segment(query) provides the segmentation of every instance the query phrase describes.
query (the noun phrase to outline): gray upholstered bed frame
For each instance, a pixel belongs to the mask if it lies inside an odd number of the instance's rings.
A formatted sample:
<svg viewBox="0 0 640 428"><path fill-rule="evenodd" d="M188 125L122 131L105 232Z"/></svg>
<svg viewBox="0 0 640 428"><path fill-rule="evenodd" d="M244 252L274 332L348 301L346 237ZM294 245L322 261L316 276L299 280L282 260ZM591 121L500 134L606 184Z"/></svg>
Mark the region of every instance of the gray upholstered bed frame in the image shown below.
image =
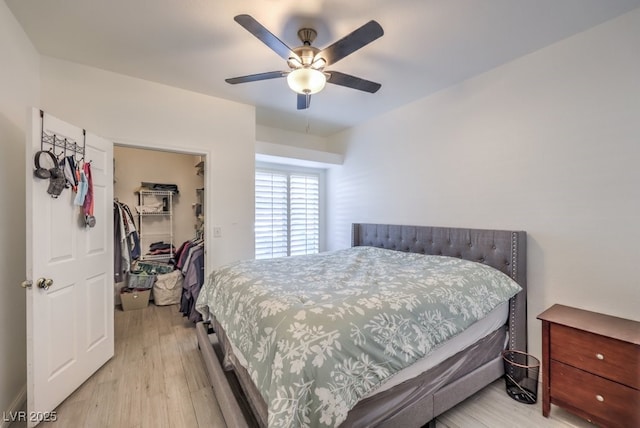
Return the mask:
<svg viewBox="0 0 640 428"><path fill-rule="evenodd" d="M526 233L522 231L512 231L372 224L353 224L352 235L352 246L370 246L424 254L451 256L487 264L507 274L524 289L510 301L508 328L510 349L527 351L526 274ZM496 357L461 377L422 397L408 408L398 411L388 420L377 425L381 427L418 427L435 418L503 375L503 365L500 357ZM201 322L197 326L198 340L214 390L228 427L244 427L252 425L251 418L246 417L247 407L238 402L238 387L233 385L233 377L225 373L208 336L206 327Z"/></svg>

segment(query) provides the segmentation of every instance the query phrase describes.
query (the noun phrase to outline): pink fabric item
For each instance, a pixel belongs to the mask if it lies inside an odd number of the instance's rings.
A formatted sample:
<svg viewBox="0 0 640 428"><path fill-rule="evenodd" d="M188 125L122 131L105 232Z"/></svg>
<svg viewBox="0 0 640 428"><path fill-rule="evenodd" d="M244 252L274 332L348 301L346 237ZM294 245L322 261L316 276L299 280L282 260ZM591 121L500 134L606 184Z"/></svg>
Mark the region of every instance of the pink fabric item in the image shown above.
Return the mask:
<svg viewBox="0 0 640 428"><path fill-rule="evenodd" d="M94 211L93 183L92 178L91 171L90 162L86 162L83 167L83 172L85 173L88 183L87 193L84 201L83 206L84 214L88 216L92 216Z"/></svg>

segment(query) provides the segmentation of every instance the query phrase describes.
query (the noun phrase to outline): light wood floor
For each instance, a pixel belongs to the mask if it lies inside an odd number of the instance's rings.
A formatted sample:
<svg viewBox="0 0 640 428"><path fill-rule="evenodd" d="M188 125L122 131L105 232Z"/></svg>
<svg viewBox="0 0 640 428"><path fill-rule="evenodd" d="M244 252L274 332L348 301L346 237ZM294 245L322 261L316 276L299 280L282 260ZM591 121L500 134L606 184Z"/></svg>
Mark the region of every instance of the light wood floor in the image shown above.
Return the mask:
<svg viewBox="0 0 640 428"><path fill-rule="evenodd" d="M156 306L152 304L145 309L124 312L118 308L115 312L115 356L56 409L58 421L40 424L45 427L96 427L125 428L131 427L178 428L226 428L212 388L208 385L208 378L197 345L194 327L178 311L177 306ZM554 406L549 420L541 415L540 402L536 405L520 404L505 395L503 380L499 380L437 419L437 428L561 427L594 427L588 423ZM12 428L25 426L15 423Z"/></svg>
<svg viewBox="0 0 640 428"><path fill-rule="evenodd" d="M436 428L506 428L521 427L552 428L595 428L592 424L557 407L552 405L550 418L543 417L541 407L541 394L538 398L538 403L534 405L522 404L510 398L505 392L503 379L499 379L484 389L437 418Z"/></svg>

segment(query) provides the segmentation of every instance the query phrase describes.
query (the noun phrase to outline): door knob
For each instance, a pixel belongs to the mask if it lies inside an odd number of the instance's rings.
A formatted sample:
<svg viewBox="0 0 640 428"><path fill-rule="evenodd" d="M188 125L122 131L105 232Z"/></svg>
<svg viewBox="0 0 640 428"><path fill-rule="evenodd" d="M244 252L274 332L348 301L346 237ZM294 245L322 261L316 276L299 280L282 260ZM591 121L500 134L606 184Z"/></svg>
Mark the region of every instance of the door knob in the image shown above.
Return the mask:
<svg viewBox="0 0 640 428"><path fill-rule="evenodd" d="M53 284L53 280L51 279L39 278L37 281L37 283L38 287L44 289L44 290L48 290L51 286Z"/></svg>
<svg viewBox="0 0 640 428"><path fill-rule="evenodd" d="M22 288L31 288L33 283L32 282L31 280L26 280L22 282L20 284Z"/></svg>

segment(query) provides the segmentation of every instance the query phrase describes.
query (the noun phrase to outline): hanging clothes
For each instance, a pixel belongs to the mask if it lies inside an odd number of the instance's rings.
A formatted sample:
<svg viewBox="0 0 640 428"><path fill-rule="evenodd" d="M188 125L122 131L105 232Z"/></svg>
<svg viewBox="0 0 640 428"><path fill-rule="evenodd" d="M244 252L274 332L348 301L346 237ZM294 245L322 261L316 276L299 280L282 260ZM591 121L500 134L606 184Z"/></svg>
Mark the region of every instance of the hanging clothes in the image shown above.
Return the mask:
<svg viewBox="0 0 640 428"><path fill-rule="evenodd" d="M180 270L184 276L182 295L180 305L180 312L191 321L195 323L202 320L202 316L195 308L195 304L204 281L204 241L201 239L196 239L182 244L176 253L176 268Z"/></svg>
<svg viewBox="0 0 640 428"><path fill-rule="evenodd" d="M91 170L91 162L85 162L83 166L83 171L87 179L87 191L82 205L83 207L83 212L85 216L93 216L94 206L94 197L93 182Z"/></svg>
<svg viewBox="0 0 640 428"><path fill-rule="evenodd" d="M113 219L114 225L113 229L114 235L113 237L114 241L114 280L116 283L125 281L125 272L123 268L122 257L122 248L121 233L122 223L121 214L122 212L117 201L114 201L113 212Z"/></svg>
<svg viewBox="0 0 640 428"><path fill-rule="evenodd" d="M126 214L128 225L129 234L127 235L129 240L128 244L131 259L136 260L140 258L141 254L140 238L136 228L133 215L129 207L125 204L121 204L121 208Z"/></svg>
<svg viewBox="0 0 640 428"><path fill-rule="evenodd" d="M124 281L126 272L130 271L132 262L140 257L140 241L131 211L127 205L114 200L114 278L116 282L120 282Z"/></svg>
<svg viewBox="0 0 640 428"><path fill-rule="evenodd" d="M88 189L88 181L86 175L84 171L79 171L79 175L77 191L74 201L74 204L78 206L83 206L84 204Z"/></svg>
<svg viewBox="0 0 640 428"><path fill-rule="evenodd" d="M60 166L63 170L66 181L65 187L70 188L75 192L77 192L77 177L75 172L77 167L76 168L75 157L73 156L67 156L60 161Z"/></svg>

